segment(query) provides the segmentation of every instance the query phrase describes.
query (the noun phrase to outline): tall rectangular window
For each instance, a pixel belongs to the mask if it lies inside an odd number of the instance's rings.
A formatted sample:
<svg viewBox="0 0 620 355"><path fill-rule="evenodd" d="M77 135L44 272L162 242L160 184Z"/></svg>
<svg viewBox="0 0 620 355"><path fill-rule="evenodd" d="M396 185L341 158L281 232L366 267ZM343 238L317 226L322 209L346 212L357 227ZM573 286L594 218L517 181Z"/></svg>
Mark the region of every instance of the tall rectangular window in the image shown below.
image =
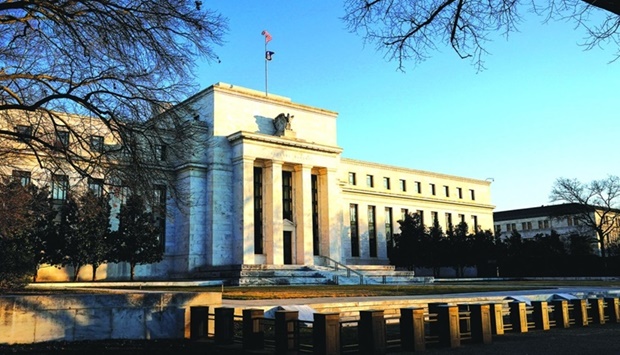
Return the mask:
<svg viewBox="0 0 620 355"><path fill-rule="evenodd" d="M399 182L400 187L400 191L405 192L407 191L406 186L406 180L404 179L400 179Z"/></svg>
<svg viewBox="0 0 620 355"><path fill-rule="evenodd" d="M318 187L318 176L312 173L311 178L311 193L312 215L312 224L313 246L313 255L320 255L320 249L319 226L319 200L318 196L319 192Z"/></svg>
<svg viewBox="0 0 620 355"><path fill-rule="evenodd" d="M391 189L390 180L390 178L388 177L384 177L383 179L383 183L384 189L389 190Z"/></svg>
<svg viewBox="0 0 620 355"><path fill-rule="evenodd" d="M102 196L103 192L103 180L101 179L94 179L90 178L88 182L88 186L95 196L100 197Z"/></svg>
<svg viewBox="0 0 620 355"><path fill-rule="evenodd" d="M538 220L538 229L543 229L543 222L542 220Z"/></svg>
<svg viewBox="0 0 620 355"><path fill-rule="evenodd" d="M367 186L372 188L373 186L374 188L374 179L373 175L367 175L366 178Z"/></svg>
<svg viewBox="0 0 620 355"><path fill-rule="evenodd" d="M56 133L56 137L55 146L58 148L67 148L69 145L69 131L59 130Z"/></svg>
<svg viewBox="0 0 620 355"><path fill-rule="evenodd" d="M16 132L19 136L18 139L24 142L30 142L32 137L32 126L30 125L17 125L16 128Z"/></svg>
<svg viewBox="0 0 620 355"><path fill-rule="evenodd" d="M549 229L549 220L544 220L543 223L545 229Z"/></svg>
<svg viewBox="0 0 620 355"><path fill-rule="evenodd" d="M288 219L289 221L293 221L293 195L292 176L292 172L288 171L282 171L282 199L283 215L283 219Z"/></svg>
<svg viewBox="0 0 620 355"><path fill-rule="evenodd" d="M31 173L27 171L13 170L12 172L12 176L15 181L19 181L22 186L26 186L30 184L31 182Z"/></svg>
<svg viewBox="0 0 620 355"><path fill-rule="evenodd" d="M350 185L356 185L356 173L354 172L349 172L348 175L348 180Z"/></svg>
<svg viewBox="0 0 620 355"><path fill-rule="evenodd" d="M464 223L465 221L465 215L463 214L458 214L458 217L459 223Z"/></svg>
<svg viewBox="0 0 620 355"><path fill-rule="evenodd" d="M65 175L56 175L56 174L52 176L52 200L66 201L69 184L68 177Z"/></svg>
<svg viewBox="0 0 620 355"><path fill-rule="evenodd" d="M423 210L417 210L416 213L418 215L421 227L422 226L424 226L424 214Z"/></svg>
<svg viewBox="0 0 620 355"><path fill-rule="evenodd" d="M160 145L155 145L155 159L159 161L166 161L167 157L167 147L168 146L159 144Z"/></svg>
<svg viewBox="0 0 620 355"><path fill-rule="evenodd" d="M434 211L431 211L431 218L433 225L439 224L438 223L438 212Z"/></svg>
<svg viewBox="0 0 620 355"><path fill-rule="evenodd" d="M422 187L421 182L417 181L415 181L416 193L421 194L422 192Z"/></svg>
<svg viewBox="0 0 620 355"><path fill-rule="evenodd" d="M101 136L91 136L90 141L90 147L91 151L100 153L103 152L104 142L104 138Z"/></svg>
<svg viewBox="0 0 620 355"><path fill-rule="evenodd" d="M153 191L153 214L156 225L157 224L159 231L159 240L160 246L164 251L165 247L166 225L166 206L167 194L166 187L162 185L155 185Z"/></svg>
<svg viewBox="0 0 620 355"><path fill-rule="evenodd" d="M436 195L435 185L434 183L430 183L429 185L430 187L430 191L432 195Z"/></svg>
<svg viewBox="0 0 620 355"><path fill-rule="evenodd" d="M449 186L445 186L444 184L444 191L445 197L450 197L450 193Z"/></svg>
<svg viewBox="0 0 620 355"><path fill-rule="evenodd" d="M263 254L263 188L262 184L263 178L263 169L260 167L254 167L253 172L253 181L254 213L254 254Z"/></svg>
<svg viewBox="0 0 620 355"><path fill-rule="evenodd" d="M368 206L368 223L369 245L369 257L377 257L377 246L376 223L375 206Z"/></svg>
<svg viewBox="0 0 620 355"><path fill-rule="evenodd" d="M457 187L457 195L459 199L462 199L463 197L462 189L461 187Z"/></svg>
<svg viewBox="0 0 620 355"><path fill-rule="evenodd" d="M451 230L453 229L452 216L452 214L450 213L445 213L445 215L446 231Z"/></svg>
<svg viewBox="0 0 620 355"><path fill-rule="evenodd" d="M403 222L408 214L408 209L404 208L402 208L401 211L401 219Z"/></svg>
<svg viewBox="0 0 620 355"><path fill-rule="evenodd" d="M351 257L359 257L360 253L359 246L359 236L358 213L358 208L357 204L350 204L350 223L351 245Z"/></svg>
<svg viewBox="0 0 620 355"><path fill-rule="evenodd" d="M478 221L478 217L476 215L472 215L472 219L473 229L474 232L478 232L479 228Z"/></svg>
<svg viewBox="0 0 620 355"><path fill-rule="evenodd" d="M392 233L392 208L386 206L385 211L385 232L386 240L388 244L388 246L393 247L394 243Z"/></svg>
<svg viewBox="0 0 620 355"><path fill-rule="evenodd" d="M475 200L475 191L472 189L468 190L470 191L470 194L471 200Z"/></svg>

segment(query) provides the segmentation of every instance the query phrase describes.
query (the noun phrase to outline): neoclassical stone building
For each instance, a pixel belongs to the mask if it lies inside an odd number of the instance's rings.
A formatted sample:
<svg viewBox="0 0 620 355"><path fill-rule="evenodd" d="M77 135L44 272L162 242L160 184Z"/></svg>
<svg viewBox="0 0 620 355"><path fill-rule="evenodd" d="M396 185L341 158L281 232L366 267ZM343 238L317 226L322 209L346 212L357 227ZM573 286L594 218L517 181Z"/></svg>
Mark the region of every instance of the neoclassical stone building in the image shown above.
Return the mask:
<svg viewBox="0 0 620 355"><path fill-rule="evenodd" d="M181 155L170 154L164 158L175 178L167 190L165 228L163 239L164 260L157 264L137 266L136 277L158 279L203 277L211 271L238 270L244 266L321 265L334 261L347 265L388 265L387 248L393 234L399 232L397 221L406 213L419 213L429 227L436 219L444 230L464 220L471 228L489 229L493 227L493 207L490 200L490 182L343 158L337 139L337 112L292 102L289 98L225 84L218 83L187 99L175 108L180 112L188 112L187 127L194 130L192 148ZM98 279L124 279L128 273L126 265L105 265L99 268ZM41 268L38 280L66 278L54 268ZM31 167L19 169L18 173L42 174ZM78 183L79 177L68 176L64 186ZM182 192L183 202L174 201L172 190ZM112 144L103 132L96 135L105 144ZM52 191L58 190L51 176Z"/></svg>
<svg viewBox="0 0 620 355"><path fill-rule="evenodd" d="M194 271L242 265L321 265L328 258L347 265L380 265L388 263L387 246L392 234L399 232L397 222L404 213L420 213L428 226L436 218L445 229L464 220L472 228L489 229L493 226L490 183L486 181L415 170L343 158L336 139L337 113L293 102L288 98L224 84L219 82L180 104L198 114L193 119L203 124L204 142L191 159L181 158L176 166L179 184L189 191L190 200L186 207L175 209L167 226L166 260L147 273L191 276Z"/></svg>

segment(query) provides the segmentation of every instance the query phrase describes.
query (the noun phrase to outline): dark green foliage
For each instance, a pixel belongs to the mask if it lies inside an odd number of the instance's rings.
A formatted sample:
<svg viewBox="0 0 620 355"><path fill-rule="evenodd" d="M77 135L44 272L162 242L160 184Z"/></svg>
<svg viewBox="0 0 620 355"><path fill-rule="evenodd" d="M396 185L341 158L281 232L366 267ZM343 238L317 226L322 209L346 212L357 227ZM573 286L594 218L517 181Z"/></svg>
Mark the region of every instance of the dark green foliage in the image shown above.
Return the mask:
<svg viewBox="0 0 620 355"><path fill-rule="evenodd" d="M118 230L112 233L110 261L119 262L127 262L130 266L130 279L134 281L135 270L135 266L141 264L155 263L161 261L163 257L163 249L159 240L160 233L158 225L154 219L153 214L147 211L147 206L143 197L136 194L131 194L127 199L126 203L122 205L119 215L119 226Z"/></svg>
<svg viewBox="0 0 620 355"><path fill-rule="evenodd" d="M83 251L85 252L84 263L92 265L92 280L96 280L96 272L98 267L105 262L110 250L109 238L110 234L110 215L111 209L107 193L99 197L94 195L92 191L89 190L80 197L79 202L80 208L77 222L78 226L77 235L77 239L81 242Z"/></svg>
<svg viewBox="0 0 620 355"><path fill-rule="evenodd" d="M46 259L45 250L47 242L52 231L53 221L55 213L48 198L47 188L39 188L33 185L22 186L17 180L5 180L0 182L0 292L20 287L30 278L35 278L39 265Z"/></svg>

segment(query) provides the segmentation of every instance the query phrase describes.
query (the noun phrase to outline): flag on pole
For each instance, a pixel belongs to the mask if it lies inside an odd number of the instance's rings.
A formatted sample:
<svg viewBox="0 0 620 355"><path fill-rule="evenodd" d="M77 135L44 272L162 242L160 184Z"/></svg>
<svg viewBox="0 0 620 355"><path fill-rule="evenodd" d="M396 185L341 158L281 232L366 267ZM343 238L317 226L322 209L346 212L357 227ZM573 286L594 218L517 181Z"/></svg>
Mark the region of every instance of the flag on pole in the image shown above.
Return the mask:
<svg viewBox="0 0 620 355"><path fill-rule="evenodd" d="M265 43L267 43L271 41L272 40L272 36L265 30L263 30L261 34L265 36Z"/></svg>
<svg viewBox="0 0 620 355"><path fill-rule="evenodd" d="M271 61L272 60L272 56L276 53L272 51L266 51L265 55L265 59L268 61Z"/></svg>

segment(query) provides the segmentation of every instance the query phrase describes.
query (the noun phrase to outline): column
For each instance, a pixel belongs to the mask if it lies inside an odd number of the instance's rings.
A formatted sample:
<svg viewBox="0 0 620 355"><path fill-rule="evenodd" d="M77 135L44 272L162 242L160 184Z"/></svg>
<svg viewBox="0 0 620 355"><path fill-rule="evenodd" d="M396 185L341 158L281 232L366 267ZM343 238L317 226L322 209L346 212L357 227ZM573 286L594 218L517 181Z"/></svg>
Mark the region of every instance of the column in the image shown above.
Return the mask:
<svg viewBox="0 0 620 355"><path fill-rule="evenodd" d="M342 211L343 205L339 198L337 174L335 169L324 168L319 171L319 217L320 245L320 254L331 258L340 261L342 256L340 252L341 236L343 224ZM349 209L348 205L343 208Z"/></svg>
<svg viewBox="0 0 620 355"><path fill-rule="evenodd" d="M255 264L254 251L254 193L253 189L254 183L253 179L254 171L254 158L243 157L234 161L233 170L233 190L234 200L233 204L234 208L233 214L234 218L239 223L233 229L235 260L242 264Z"/></svg>
<svg viewBox="0 0 620 355"><path fill-rule="evenodd" d="M304 165L296 165L294 176L294 212L296 228L295 236L296 240L295 264L301 264L310 265L314 264L313 253L312 216L311 174L311 167Z"/></svg>
<svg viewBox="0 0 620 355"><path fill-rule="evenodd" d="M282 162L278 161L268 161L265 165L263 185L265 193L264 198L264 205L265 244L266 264L282 265L284 261L283 248L283 228L282 205Z"/></svg>

